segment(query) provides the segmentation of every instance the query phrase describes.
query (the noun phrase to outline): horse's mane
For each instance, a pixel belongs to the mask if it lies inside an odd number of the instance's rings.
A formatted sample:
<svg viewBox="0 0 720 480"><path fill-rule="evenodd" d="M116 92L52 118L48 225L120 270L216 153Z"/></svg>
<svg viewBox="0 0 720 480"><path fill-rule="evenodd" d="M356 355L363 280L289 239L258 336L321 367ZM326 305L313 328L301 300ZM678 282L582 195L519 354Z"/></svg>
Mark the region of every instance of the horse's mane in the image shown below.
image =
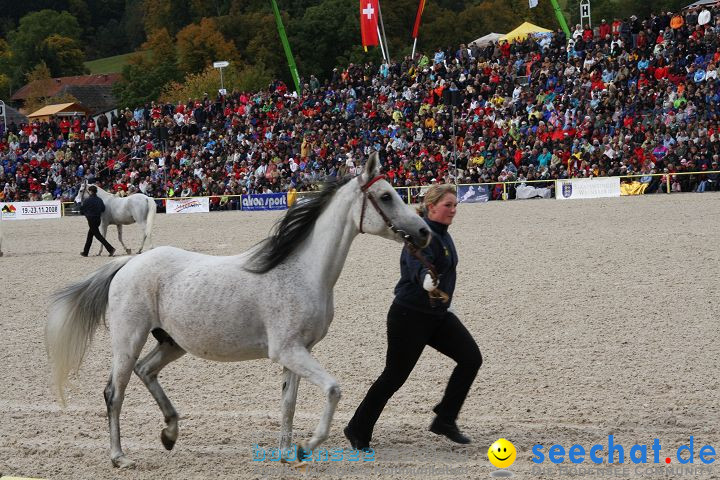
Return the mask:
<svg viewBox="0 0 720 480"><path fill-rule="evenodd" d="M270 236L261 242L261 246L253 254L244 268L248 271L255 273L265 273L271 270L284 261L310 233L316 221L337 190L354 178L348 177L344 179L326 182L318 195L306 200L301 200L292 205L285 215L274 226Z"/></svg>

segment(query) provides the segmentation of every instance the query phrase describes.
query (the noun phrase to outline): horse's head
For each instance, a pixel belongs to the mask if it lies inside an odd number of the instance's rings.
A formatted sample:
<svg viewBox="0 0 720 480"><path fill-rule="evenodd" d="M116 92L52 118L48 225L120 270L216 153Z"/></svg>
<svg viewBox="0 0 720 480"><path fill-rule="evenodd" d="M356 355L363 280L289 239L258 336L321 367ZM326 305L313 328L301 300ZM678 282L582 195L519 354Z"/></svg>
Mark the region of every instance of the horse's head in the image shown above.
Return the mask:
<svg viewBox="0 0 720 480"><path fill-rule="evenodd" d="M81 204L88 195L88 182L86 178L82 183L78 192L75 199L75 203L80 204Z"/></svg>
<svg viewBox="0 0 720 480"><path fill-rule="evenodd" d="M379 172L380 167L378 153L374 152L369 157L362 174L358 177L362 198L356 202L357 206L354 210L356 223L360 232L373 234L403 242L407 241L418 247L424 247L430 242L431 236L430 230L425 222L409 205L404 202L398 194Z"/></svg>

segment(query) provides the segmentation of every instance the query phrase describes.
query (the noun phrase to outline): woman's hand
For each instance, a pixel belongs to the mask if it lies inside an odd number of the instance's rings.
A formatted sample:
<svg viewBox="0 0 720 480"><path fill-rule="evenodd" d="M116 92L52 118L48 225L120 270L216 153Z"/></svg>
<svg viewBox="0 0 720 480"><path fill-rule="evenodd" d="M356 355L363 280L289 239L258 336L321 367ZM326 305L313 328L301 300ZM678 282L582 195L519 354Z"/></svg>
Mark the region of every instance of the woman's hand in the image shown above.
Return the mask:
<svg viewBox="0 0 720 480"><path fill-rule="evenodd" d="M428 272L425 277L423 283L423 287L426 291L431 292L438 288L439 283L435 280L432 277Z"/></svg>

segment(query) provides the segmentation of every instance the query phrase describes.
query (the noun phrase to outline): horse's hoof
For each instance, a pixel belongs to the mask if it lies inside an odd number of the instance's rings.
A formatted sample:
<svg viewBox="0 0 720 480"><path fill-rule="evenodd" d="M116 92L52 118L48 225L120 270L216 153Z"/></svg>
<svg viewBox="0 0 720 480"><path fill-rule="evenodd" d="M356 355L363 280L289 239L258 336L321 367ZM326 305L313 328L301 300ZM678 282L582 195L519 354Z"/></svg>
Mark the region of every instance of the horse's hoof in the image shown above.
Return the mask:
<svg viewBox="0 0 720 480"><path fill-rule="evenodd" d="M112 459L113 466L117 467L118 468L134 468L136 464L135 463L135 462L131 460L124 455Z"/></svg>
<svg viewBox="0 0 720 480"><path fill-rule="evenodd" d="M0 257L4 256L3 255L3 253L1 250L0 252Z"/></svg>
<svg viewBox="0 0 720 480"><path fill-rule="evenodd" d="M131 253L131 249L126 249L126 254L130 255Z"/></svg>
<svg viewBox="0 0 720 480"><path fill-rule="evenodd" d="M161 439L162 443L166 450L170 451L171 450L172 450L176 442L176 439L171 439L167 433L167 429L166 428L162 430L161 435Z"/></svg>
<svg viewBox="0 0 720 480"><path fill-rule="evenodd" d="M298 446L297 451L297 462L300 464L304 463L307 459L311 459L312 457L312 451L308 450L305 449L304 446Z"/></svg>

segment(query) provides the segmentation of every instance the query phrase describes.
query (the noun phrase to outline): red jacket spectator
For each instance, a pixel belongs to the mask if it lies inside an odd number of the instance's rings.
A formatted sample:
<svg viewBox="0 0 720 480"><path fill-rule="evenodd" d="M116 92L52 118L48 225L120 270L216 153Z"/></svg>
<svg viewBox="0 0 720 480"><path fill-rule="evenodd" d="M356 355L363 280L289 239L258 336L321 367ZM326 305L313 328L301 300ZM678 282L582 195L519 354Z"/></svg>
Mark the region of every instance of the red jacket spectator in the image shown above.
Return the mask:
<svg viewBox="0 0 720 480"><path fill-rule="evenodd" d="M607 23L605 19L603 19L599 27L599 38L604 40L607 36L611 34L611 26Z"/></svg>

